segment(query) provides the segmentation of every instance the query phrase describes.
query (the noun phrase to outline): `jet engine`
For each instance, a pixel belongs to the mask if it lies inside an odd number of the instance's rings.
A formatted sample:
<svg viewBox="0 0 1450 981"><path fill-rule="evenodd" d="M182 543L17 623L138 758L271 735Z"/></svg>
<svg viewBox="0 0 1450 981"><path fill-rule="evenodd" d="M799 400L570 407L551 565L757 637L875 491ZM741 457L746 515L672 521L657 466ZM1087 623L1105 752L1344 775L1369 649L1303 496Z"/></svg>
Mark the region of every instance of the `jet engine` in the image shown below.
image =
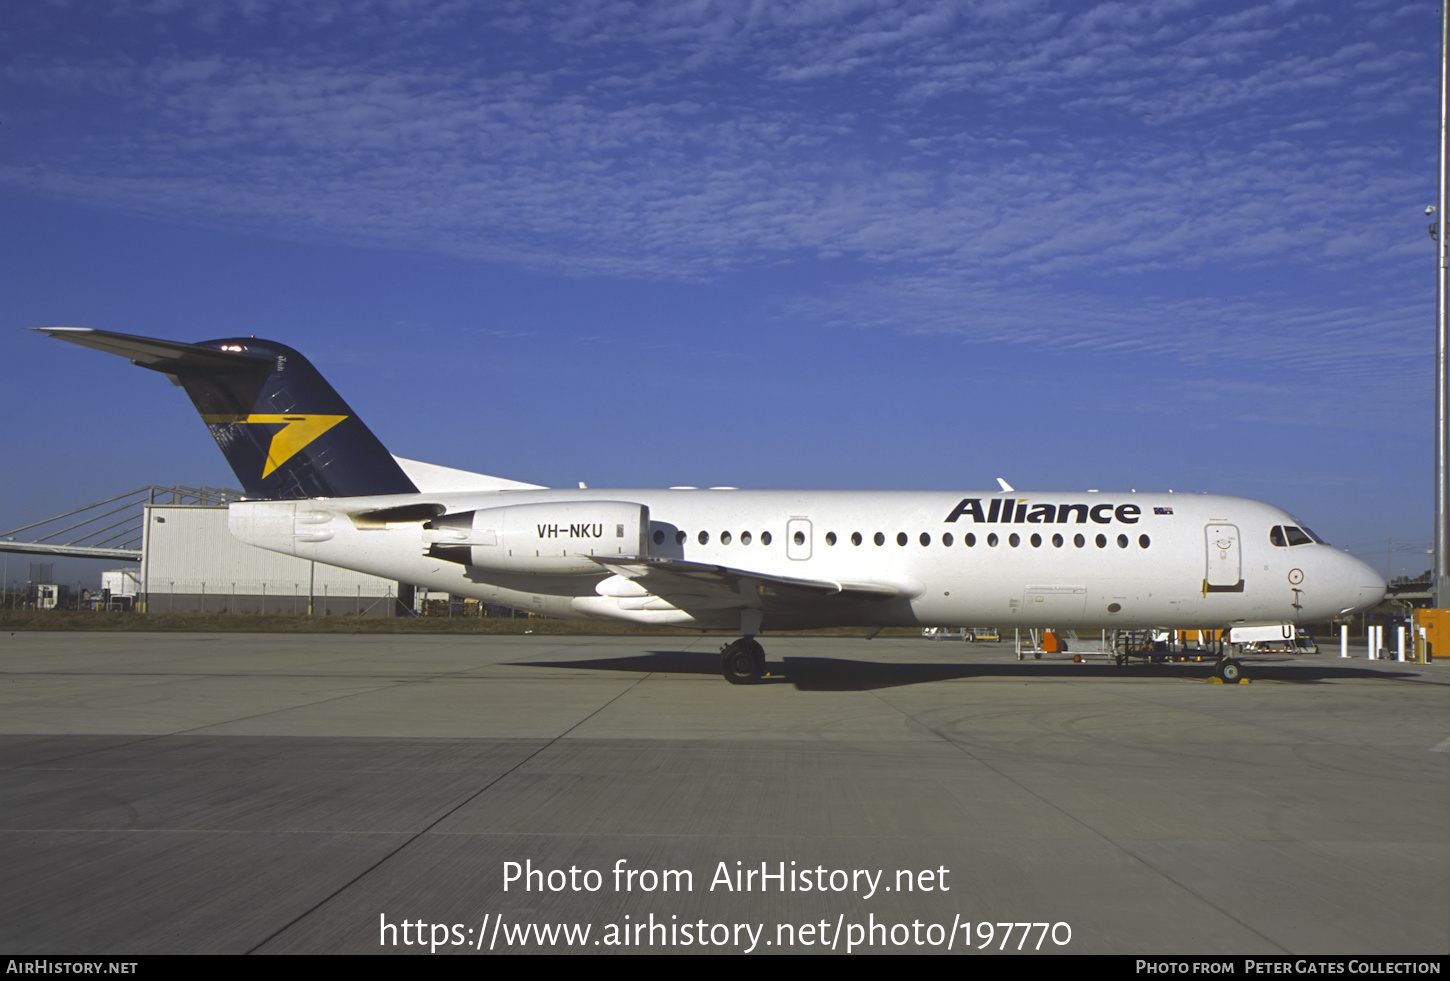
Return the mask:
<svg viewBox="0 0 1450 981"><path fill-rule="evenodd" d="M646 554L650 510L644 505L620 501L574 501L496 507L445 515L423 525L429 556L471 567L518 573L584 574L604 571L588 556L637 556Z"/></svg>

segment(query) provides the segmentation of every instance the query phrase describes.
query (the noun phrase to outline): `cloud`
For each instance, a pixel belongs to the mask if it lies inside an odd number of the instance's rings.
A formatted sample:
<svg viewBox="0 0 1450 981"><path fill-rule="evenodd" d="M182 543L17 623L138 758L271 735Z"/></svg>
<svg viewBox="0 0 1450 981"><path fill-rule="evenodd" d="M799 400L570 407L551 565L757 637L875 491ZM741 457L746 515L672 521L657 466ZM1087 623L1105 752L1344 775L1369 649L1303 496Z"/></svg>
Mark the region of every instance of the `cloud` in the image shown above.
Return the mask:
<svg viewBox="0 0 1450 981"><path fill-rule="evenodd" d="M1322 16L1314 5L1287 3L999 3L960 7L919 1L829 0L782 5L750 2L495 4L359 2L307 5L211 2L101 7L83 15L26 11L3 41L7 141L0 150L0 185L147 215L284 236L429 251L588 276L711 279L782 263L850 262L862 280L814 310L823 321L957 331L1010 344L1026 335L1093 347L1182 352L1183 343L1154 333L1133 300L1154 295L1153 314L1227 331L1236 346L1289 362L1342 320L1347 359L1374 349L1385 302L1396 326L1411 316L1394 297L1409 292L1426 249L1418 213L1431 185L1433 131L1418 115L1435 90L1416 20L1430 8L1365 5L1362 22ZM1257 297L1236 329L1201 310L1207 279ZM1079 316L1047 315L1051 329L1030 326L1050 293ZM952 311L975 311L975 326L952 325ZM1355 295L1324 283L1362 278Z"/></svg>

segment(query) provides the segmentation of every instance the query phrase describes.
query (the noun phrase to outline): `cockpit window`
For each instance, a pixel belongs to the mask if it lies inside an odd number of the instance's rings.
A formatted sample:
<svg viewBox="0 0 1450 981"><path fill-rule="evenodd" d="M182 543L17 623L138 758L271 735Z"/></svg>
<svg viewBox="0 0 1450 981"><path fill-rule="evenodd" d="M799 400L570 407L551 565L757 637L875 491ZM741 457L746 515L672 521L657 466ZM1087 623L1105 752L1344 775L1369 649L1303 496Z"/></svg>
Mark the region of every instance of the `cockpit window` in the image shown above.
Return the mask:
<svg viewBox="0 0 1450 981"><path fill-rule="evenodd" d="M1285 531L1289 545L1292 546L1314 543L1315 539L1297 526L1285 526Z"/></svg>
<svg viewBox="0 0 1450 981"><path fill-rule="evenodd" d="M1306 527L1289 525L1287 526L1274 526L1271 530L1269 535L1271 544L1277 547L1289 547L1312 543L1324 544L1323 540Z"/></svg>
<svg viewBox="0 0 1450 981"><path fill-rule="evenodd" d="M1325 544L1322 538L1301 522L1297 522L1293 525L1284 525L1288 538L1288 545L1292 546L1312 543Z"/></svg>

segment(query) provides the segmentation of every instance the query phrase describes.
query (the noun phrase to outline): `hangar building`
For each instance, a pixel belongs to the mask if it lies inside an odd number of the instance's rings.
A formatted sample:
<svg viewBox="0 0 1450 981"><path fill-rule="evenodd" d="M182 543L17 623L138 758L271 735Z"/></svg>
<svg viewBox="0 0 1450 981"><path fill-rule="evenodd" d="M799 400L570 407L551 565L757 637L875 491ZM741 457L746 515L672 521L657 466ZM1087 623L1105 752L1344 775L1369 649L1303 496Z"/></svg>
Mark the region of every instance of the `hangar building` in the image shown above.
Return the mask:
<svg viewBox="0 0 1450 981"><path fill-rule="evenodd" d="M408 615L413 603L413 587L388 580L250 546L235 539L228 531L228 510L224 507L146 504L138 587L149 612L212 612L337 615Z"/></svg>

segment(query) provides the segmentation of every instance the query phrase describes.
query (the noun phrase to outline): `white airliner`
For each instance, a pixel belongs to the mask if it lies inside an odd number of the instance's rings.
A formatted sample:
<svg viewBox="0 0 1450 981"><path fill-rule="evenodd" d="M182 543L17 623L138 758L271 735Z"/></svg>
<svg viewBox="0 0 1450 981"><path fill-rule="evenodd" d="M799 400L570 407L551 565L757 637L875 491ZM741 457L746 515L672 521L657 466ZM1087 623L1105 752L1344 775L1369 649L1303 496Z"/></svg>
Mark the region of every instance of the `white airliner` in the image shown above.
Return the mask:
<svg viewBox="0 0 1450 981"><path fill-rule="evenodd" d="M396 458L388 452L305 358L279 343L249 338L180 343L82 328L42 328L53 337L119 355L169 376L188 393L244 487L248 499L230 506L229 526L236 538L255 546L539 614L660 625L738 629L743 636L722 650L722 673L733 683L754 683L765 671L760 632L842 625L867 627L985 625L1070 629L1205 628L1318 622L1376 605L1387 591L1385 581L1365 563L1324 544L1298 520L1271 505L1233 497L1176 494L1019 492L1007 486L988 492L745 491L729 488L555 489ZM1225 656L1217 670L1236 680L1241 667Z"/></svg>

